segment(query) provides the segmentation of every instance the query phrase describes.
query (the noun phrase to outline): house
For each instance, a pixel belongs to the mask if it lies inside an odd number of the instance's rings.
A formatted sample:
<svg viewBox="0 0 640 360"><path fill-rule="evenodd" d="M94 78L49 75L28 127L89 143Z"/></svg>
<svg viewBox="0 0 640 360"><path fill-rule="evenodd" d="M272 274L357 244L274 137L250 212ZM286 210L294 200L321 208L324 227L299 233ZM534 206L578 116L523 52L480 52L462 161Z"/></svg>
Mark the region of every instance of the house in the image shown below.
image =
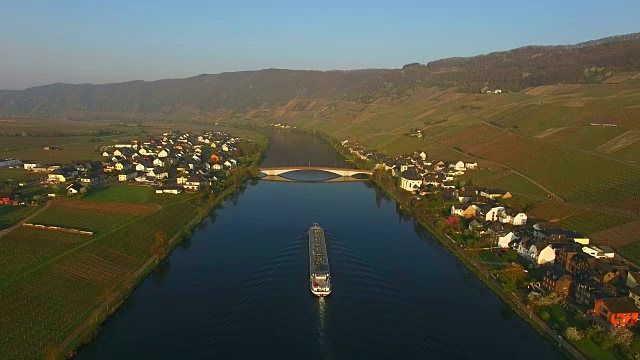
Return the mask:
<svg viewBox="0 0 640 360"><path fill-rule="evenodd" d="M463 170L467 169L464 162L462 161L458 161L455 165L455 170Z"/></svg>
<svg viewBox="0 0 640 360"><path fill-rule="evenodd" d="M488 221L498 221L499 218L502 213L505 209L504 207L492 207L485 215L485 220Z"/></svg>
<svg viewBox="0 0 640 360"><path fill-rule="evenodd" d="M476 162L470 163L472 162L466 162L465 164L465 168L472 170L472 169L476 169L478 165Z"/></svg>
<svg viewBox="0 0 640 360"><path fill-rule="evenodd" d="M135 169L136 171L143 172L148 169L147 168L143 163L138 163L137 165L136 163Z"/></svg>
<svg viewBox="0 0 640 360"><path fill-rule="evenodd" d="M544 275L542 283L542 288L551 293L557 293L563 295L565 298L568 297L572 282L572 278L571 275L564 273L564 271L558 268L554 268L553 270L550 270Z"/></svg>
<svg viewBox="0 0 640 360"><path fill-rule="evenodd" d="M168 157L169 153L170 152L166 149L163 149L157 154L158 158L164 158Z"/></svg>
<svg viewBox="0 0 640 360"><path fill-rule="evenodd" d="M513 241L518 239L518 238L514 233L510 231L508 232L504 231L504 232L498 234L498 239L497 246L501 248L508 248L510 243Z"/></svg>
<svg viewBox="0 0 640 360"><path fill-rule="evenodd" d="M467 207L463 205L455 204L451 206L451 215L454 216L462 216Z"/></svg>
<svg viewBox="0 0 640 360"><path fill-rule="evenodd" d="M474 220L470 222L468 226L469 230L476 233L481 233L485 231L485 226L476 220Z"/></svg>
<svg viewBox="0 0 640 360"><path fill-rule="evenodd" d="M503 196L507 194L503 190L491 188L478 188L477 190L477 194L491 199L502 198L506 198Z"/></svg>
<svg viewBox="0 0 640 360"><path fill-rule="evenodd" d="M631 326L637 323L640 310L631 297L621 297L619 298L606 298L595 301L594 308L590 311L594 316L598 316L607 321L607 323L613 326Z"/></svg>
<svg viewBox="0 0 640 360"><path fill-rule="evenodd" d="M138 175L136 171L134 170L130 170L132 171L123 172L118 175L118 181L123 182L124 182L135 179L137 176Z"/></svg>
<svg viewBox="0 0 640 360"><path fill-rule="evenodd" d="M163 167L165 166L165 161L164 161L159 158L155 158L157 159L154 159L152 163L156 166Z"/></svg>
<svg viewBox="0 0 640 360"><path fill-rule="evenodd" d="M583 248L582 246L582 251L590 256L597 258L614 258L615 254L610 248L604 248L606 247L601 248L594 246L584 246Z"/></svg>
<svg viewBox="0 0 640 360"><path fill-rule="evenodd" d="M183 188L188 191L199 191L203 185L201 180L199 176L193 175L192 175L188 177L188 178L184 183Z"/></svg>
<svg viewBox="0 0 640 360"><path fill-rule="evenodd" d="M586 305L592 308L594 307L596 300L608 297L614 297L618 295L616 288L610 284L603 284L591 279L586 279L588 280L577 281L574 293L574 298L577 303Z"/></svg>
<svg viewBox="0 0 640 360"><path fill-rule="evenodd" d="M574 231L554 228L542 229L539 225L541 224L539 223L534 226L534 232L535 236L541 239L547 239L552 242L558 242L571 241L585 245L589 245L590 239L579 233Z"/></svg>
<svg viewBox="0 0 640 360"><path fill-rule="evenodd" d="M529 255L532 260L539 265L542 265L548 263L553 263L555 260L555 251L551 245L542 241L540 241L530 246Z"/></svg>
<svg viewBox="0 0 640 360"><path fill-rule="evenodd" d="M62 183L67 181L71 179L75 176L77 175L77 171L75 172L69 172L63 171L59 169L56 169L47 175L47 181L49 182L58 183Z"/></svg>
<svg viewBox="0 0 640 360"><path fill-rule="evenodd" d="M79 193L83 193L86 191L85 190L80 183L75 182L66 187L67 193L69 195L74 195Z"/></svg>
<svg viewBox="0 0 640 360"><path fill-rule="evenodd" d="M188 176L186 174L182 174L178 176L176 180L177 184L185 184L188 179Z"/></svg>
<svg viewBox="0 0 640 360"><path fill-rule="evenodd" d="M117 162L115 165L115 169L119 171L128 170L132 168L133 166L133 164L128 160L124 160Z"/></svg>
<svg viewBox="0 0 640 360"><path fill-rule="evenodd" d="M636 286L637 287L633 287L629 292L629 297L633 300L636 305L636 306L640 307L640 287Z"/></svg>
<svg viewBox="0 0 640 360"><path fill-rule="evenodd" d="M38 167L42 167L43 166L38 163L35 163L32 162L28 163L23 163L23 168L26 170L33 170L33 169Z"/></svg>
<svg viewBox="0 0 640 360"><path fill-rule="evenodd" d="M470 205L463 211L462 216L467 219L473 218L473 217L477 216L478 212L478 207L474 205Z"/></svg>
<svg viewBox="0 0 640 360"><path fill-rule="evenodd" d="M630 288L633 288L637 286L640 282L640 272L628 271L626 281L626 286Z"/></svg>

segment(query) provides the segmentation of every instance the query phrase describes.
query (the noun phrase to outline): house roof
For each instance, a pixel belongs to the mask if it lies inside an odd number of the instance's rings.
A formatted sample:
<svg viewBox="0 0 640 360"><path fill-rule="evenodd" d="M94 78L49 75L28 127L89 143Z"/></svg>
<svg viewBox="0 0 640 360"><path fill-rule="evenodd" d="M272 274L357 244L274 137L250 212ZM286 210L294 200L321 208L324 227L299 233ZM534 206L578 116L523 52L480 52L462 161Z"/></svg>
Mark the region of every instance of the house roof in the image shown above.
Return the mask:
<svg viewBox="0 0 640 360"><path fill-rule="evenodd" d="M611 312L616 313L629 313L640 312L633 299L629 297L622 297L618 298L608 298L602 299L605 305Z"/></svg>
<svg viewBox="0 0 640 360"><path fill-rule="evenodd" d="M629 271L628 274L637 282L635 283L640 283L640 272Z"/></svg>

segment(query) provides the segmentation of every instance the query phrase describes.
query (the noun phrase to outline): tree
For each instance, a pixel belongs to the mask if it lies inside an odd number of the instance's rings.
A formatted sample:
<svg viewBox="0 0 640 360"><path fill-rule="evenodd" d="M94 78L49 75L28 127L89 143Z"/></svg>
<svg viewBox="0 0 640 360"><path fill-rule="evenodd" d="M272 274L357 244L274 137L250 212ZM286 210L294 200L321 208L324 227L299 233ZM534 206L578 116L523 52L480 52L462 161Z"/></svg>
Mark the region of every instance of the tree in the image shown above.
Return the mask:
<svg viewBox="0 0 640 360"><path fill-rule="evenodd" d="M583 337L582 333L575 327L568 327L565 331L565 337L570 340L573 341L578 341L582 339Z"/></svg>
<svg viewBox="0 0 640 360"><path fill-rule="evenodd" d="M167 254L167 248L166 250L167 240L166 233L165 233L161 231L157 231L155 234L155 241L153 249L153 253L156 257L156 263L165 258Z"/></svg>
<svg viewBox="0 0 640 360"><path fill-rule="evenodd" d="M611 341L615 344L628 346L632 344L633 338L633 332L626 327L617 326L610 329L608 334Z"/></svg>

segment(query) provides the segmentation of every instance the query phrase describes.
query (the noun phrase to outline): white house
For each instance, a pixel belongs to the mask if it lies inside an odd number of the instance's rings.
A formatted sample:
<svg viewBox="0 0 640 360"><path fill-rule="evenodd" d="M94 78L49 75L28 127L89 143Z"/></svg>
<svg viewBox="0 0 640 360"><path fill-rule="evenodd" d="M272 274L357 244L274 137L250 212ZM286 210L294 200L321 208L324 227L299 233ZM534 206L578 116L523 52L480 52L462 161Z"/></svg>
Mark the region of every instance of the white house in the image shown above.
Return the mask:
<svg viewBox="0 0 640 360"><path fill-rule="evenodd" d="M155 158L157 159L154 159L153 164L156 166L163 167L165 166L165 162L159 158Z"/></svg>
<svg viewBox="0 0 640 360"><path fill-rule="evenodd" d="M220 170L222 169L222 165L217 163L215 165L214 163L211 167L212 170Z"/></svg>
<svg viewBox="0 0 640 360"><path fill-rule="evenodd" d="M465 164L463 161L458 161L455 165L455 170L464 170L466 169Z"/></svg>
<svg viewBox="0 0 640 360"><path fill-rule="evenodd" d="M467 207L463 205L455 204L451 206L451 215L454 216L463 216L463 213Z"/></svg>
<svg viewBox="0 0 640 360"><path fill-rule="evenodd" d="M478 165L476 162L470 163L472 162L468 162L464 164L467 169L476 169Z"/></svg>
<svg viewBox="0 0 640 360"><path fill-rule="evenodd" d="M486 221L498 221L499 218L502 213L505 209L504 207L494 207L486 213L485 218Z"/></svg>
<svg viewBox="0 0 640 360"><path fill-rule="evenodd" d="M518 239L518 238L513 232L509 232L507 233L503 233L498 236L498 239L497 246L501 248L508 248L510 243L513 241Z"/></svg>
<svg viewBox="0 0 640 360"><path fill-rule="evenodd" d="M427 155L423 150L419 155L420 157L423 161L426 160L427 156Z"/></svg>
<svg viewBox="0 0 640 360"><path fill-rule="evenodd" d="M84 189L80 183L75 182L66 187L67 193L70 195L78 194L79 193L83 193L85 189Z"/></svg>
<svg viewBox="0 0 640 360"><path fill-rule="evenodd" d="M228 148L227 144L223 144L221 148L223 151L228 152L229 150L229 146Z"/></svg>
<svg viewBox="0 0 640 360"><path fill-rule="evenodd" d="M615 254L612 249L606 248L601 248L594 246L586 246L582 248L583 252L595 258L614 258Z"/></svg>
<svg viewBox="0 0 640 360"><path fill-rule="evenodd" d="M166 158L169 154L169 152L165 149L163 149L157 154L158 158Z"/></svg>
<svg viewBox="0 0 640 360"><path fill-rule="evenodd" d="M136 163L135 169L136 171L143 172L147 170L146 166L144 164L140 163L138 163L137 165Z"/></svg>
<svg viewBox="0 0 640 360"><path fill-rule="evenodd" d="M551 245L545 242L538 242L530 246L529 251L529 256L536 264L541 265L548 263L553 263L555 260L555 251Z"/></svg>
<svg viewBox="0 0 640 360"><path fill-rule="evenodd" d="M23 163L23 168L26 170L32 170L37 167L39 167L43 166L37 163Z"/></svg>
<svg viewBox="0 0 640 360"><path fill-rule="evenodd" d="M516 226L526 225L528 217L527 216L525 213L518 213L517 215L513 217L512 224Z"/></svg>

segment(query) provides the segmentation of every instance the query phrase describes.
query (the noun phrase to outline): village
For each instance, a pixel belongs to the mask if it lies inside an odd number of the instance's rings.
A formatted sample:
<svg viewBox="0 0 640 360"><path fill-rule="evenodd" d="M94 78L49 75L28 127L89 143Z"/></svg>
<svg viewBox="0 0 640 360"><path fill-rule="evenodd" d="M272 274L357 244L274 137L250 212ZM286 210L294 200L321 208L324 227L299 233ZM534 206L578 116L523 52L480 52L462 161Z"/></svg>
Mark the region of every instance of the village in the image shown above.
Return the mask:
<svg viewBox="0 0 640 360"><path fill-rule="evenodd" d="M240 153L237 145L241 138L233 137L224 132L214 131L201 134L173 132L165 133L161 136L141 141L122 142L102 147L100 151L103 161L80 161L72 163L45 166L35 162L7 159L0 163L0 167L22 168L30 172L42 174L42 180L31 184L19 183L14 190L27 186L46 185L47 192L41 197L78 196L105 185L111 181L136 185L153 186L156 194L179 194L183 192L197 192L210 188L214 191L219 186L224 186L226 171L237 167ZM4 191L0 197L0 203L18 205L37 201L41 196L30 199L19 196L20 191Z"/></svg>
<svg viewBox="0 0 640 360"><path fill-rule="evenodd" d="M344 140L340 143L354 156L368 162L396 179L397 187L411 194L414 203L436 196L446 205L440 216L446 218L444 231L447 238L468 253L489 255L477 256L475 262L486 268L493 278L531 304L526 306L564 304L565 309L580 313L582 319L606 327L631 327L637 323L640 310L640 273L636 267L607 247L592 245L589 238L575 231L561 228L557 223L538 219L530 219L522 209L501 203L513 196L508 190L469 186L456 181L456 177L479 168L476 162L462 161L448 162L429 158L424 151L416 151L411 154L394 158L370 151L361 145ZM546 321L552 320L548 314L540 316Z"/></svg>

